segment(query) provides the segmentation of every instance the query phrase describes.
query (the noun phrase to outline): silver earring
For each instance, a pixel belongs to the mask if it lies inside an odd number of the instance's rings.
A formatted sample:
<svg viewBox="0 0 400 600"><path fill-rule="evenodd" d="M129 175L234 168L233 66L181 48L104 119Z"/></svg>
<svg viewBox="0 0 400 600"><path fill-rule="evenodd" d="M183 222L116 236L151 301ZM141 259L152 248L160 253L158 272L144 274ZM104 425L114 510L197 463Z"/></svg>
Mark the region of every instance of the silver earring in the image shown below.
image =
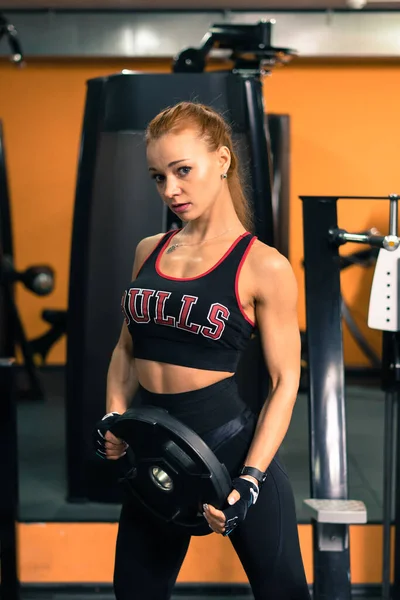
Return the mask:
<svg viewBox="0 0 400 600"><path fill-rule="evenodd" d="M225 173L221 174L221 179L227 179L227 175L228 174Z"/></svg>

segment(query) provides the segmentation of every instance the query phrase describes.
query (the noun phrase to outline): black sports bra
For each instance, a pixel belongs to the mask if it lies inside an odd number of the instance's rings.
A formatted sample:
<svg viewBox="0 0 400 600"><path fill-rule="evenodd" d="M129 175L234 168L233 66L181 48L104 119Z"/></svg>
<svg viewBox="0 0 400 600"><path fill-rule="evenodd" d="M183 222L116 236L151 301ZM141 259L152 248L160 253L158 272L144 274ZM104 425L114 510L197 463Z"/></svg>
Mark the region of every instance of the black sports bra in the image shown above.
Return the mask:
<svg viewBox="0 0 400 600"><path fill-rule="evenodd" d="M242 265L256 237L247 232L237 238L221 259L208 271L195 277L179 279L164 275L160 269L160 259L172 238L180 230L175 230L164 235L141 267L136 278L125 291L122 298L122 308L126 323L133 339L134 354L136 358L214 371L235 372L240 357L256 325L244 314L238 295L238 279Z"/></svg>

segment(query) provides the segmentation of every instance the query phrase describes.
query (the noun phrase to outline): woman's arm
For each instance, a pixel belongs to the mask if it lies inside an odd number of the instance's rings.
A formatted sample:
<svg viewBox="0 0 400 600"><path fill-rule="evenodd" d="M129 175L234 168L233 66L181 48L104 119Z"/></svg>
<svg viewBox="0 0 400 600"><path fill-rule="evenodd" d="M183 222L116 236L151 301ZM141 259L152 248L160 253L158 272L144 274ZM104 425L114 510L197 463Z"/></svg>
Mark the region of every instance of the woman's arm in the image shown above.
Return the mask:
<svg viewBox="0 0 400 600"><path fill-rule="evenodd" d="M258 243L253 245L255 251L250 253L251 263L250 281L257 282L258 287L254 294L257 324L261 335L263 352L271 381L270 393L260 413L255 433L244 464L265 472L286 435L290 422L298 390L300 375L300 358L301 348L297 314L297 285L289 262L275 250ZM226 515L231 511L228 524L229 528L236 526L245 517L247 510L238 502L242 497L237 483L228 498L228 504L233 506L224 512L209 505L204 505L204 516L214 531L221 534L226 534ZM254 491L252 497L250 489L245 489L245 506L249 500L254 503ZM246 479L258 486L257 479L244 474L241 479Z"/></svg>
<svg viewBox="0 0 400 600"><path fill-rule="evenodd" d="M119 339L116 346L113 351L110 362L107 375L106 410L107 413L113 412L124 413L127 409L138 387L138 380L135 367L133 343L128 329L124 321L121 331ZM136 249L132 273L132 281L134 281L141 266L154 247L164 234L158 234L144 239L138 245Z"/></svg>
<svg viewBox="0 0 400 600"><path fill-rule="evenodd" d="M116 346L113 351L108 369L107 378L106 413L115 412L123 414L127 409L138 387L135 365L133 354L133 345L131 337L125 323L122 326L120 337Z"/></svg>
<svg viewBox="0 0 400 600"><path fill-rule="evenodd" d="M260 413L254 437L246 458L245 464L263 471L267 469L287 433L297 395L300 377L301 359L301 346L297 312L297 284L291 267L288 261L276 251L265 247L257 249L258 259L254 264L257 271L255 281L260 282L256 291L256 318L261 337L263 352L271 381L270 393Z"/></svg>

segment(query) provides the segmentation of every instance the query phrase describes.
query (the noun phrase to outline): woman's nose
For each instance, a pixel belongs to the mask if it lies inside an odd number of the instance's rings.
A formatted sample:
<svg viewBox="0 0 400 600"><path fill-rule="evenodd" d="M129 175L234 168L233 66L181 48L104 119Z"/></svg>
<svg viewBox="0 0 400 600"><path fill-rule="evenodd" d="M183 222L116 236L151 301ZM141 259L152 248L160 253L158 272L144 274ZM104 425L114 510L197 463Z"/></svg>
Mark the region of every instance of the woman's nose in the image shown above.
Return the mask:
<svg viewBox="0 0 400 600"><path fill-rule="evenodd" d="M180 194L180 188L177 181L175 177L169 177L171 178L166 178L165 182L164 193L165 197L169 199L174 197Z"/></svg>

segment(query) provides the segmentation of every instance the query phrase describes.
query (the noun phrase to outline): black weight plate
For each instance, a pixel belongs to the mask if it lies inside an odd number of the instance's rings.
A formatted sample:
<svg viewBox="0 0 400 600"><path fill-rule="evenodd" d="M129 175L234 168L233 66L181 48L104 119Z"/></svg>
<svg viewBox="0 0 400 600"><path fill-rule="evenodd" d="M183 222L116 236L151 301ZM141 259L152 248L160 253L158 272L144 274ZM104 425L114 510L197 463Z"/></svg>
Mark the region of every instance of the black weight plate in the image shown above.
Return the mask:
<svg viewBox="0 0 400 600"><path fill-rule="evenodd" d="M202 503L207 503L219 509L223 506L231 490L231 479L225 466L221 464L213 452L196 433L164 410L157 407L148 406L128 410L110 428L112 433L129 444L128 457L130 475L125 480L134 496L153 514L165 522L181 528L191 535L204 535L211 532L201 512Z"/></svg>

